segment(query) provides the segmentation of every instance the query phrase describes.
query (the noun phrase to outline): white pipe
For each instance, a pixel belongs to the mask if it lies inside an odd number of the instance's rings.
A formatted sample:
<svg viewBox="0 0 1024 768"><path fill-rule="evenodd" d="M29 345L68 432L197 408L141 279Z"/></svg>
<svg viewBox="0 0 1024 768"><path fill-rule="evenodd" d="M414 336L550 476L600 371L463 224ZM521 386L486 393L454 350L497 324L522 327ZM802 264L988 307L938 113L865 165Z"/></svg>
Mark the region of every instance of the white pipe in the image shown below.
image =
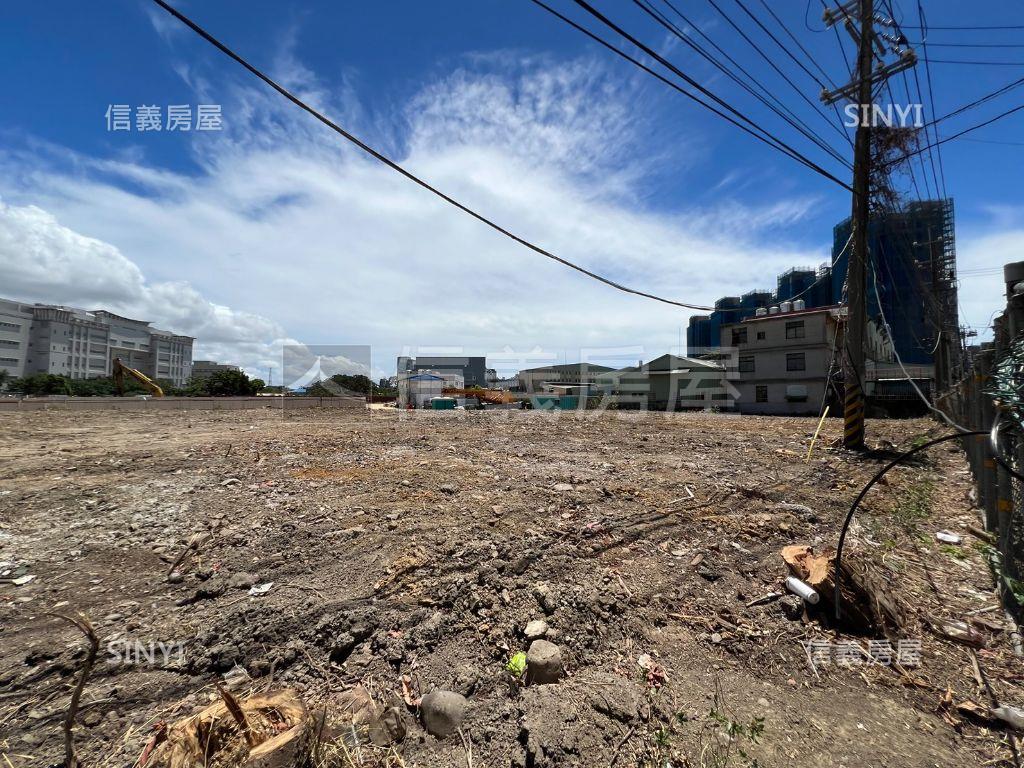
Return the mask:
<svg viewBox="0 0 1024 768"><path fill-rule="evenodd" d="M803 581L793 576L786 578L785 585L787 589L800 597L807 602L813 605L818 603L820 599L819 593Z"/></svg>

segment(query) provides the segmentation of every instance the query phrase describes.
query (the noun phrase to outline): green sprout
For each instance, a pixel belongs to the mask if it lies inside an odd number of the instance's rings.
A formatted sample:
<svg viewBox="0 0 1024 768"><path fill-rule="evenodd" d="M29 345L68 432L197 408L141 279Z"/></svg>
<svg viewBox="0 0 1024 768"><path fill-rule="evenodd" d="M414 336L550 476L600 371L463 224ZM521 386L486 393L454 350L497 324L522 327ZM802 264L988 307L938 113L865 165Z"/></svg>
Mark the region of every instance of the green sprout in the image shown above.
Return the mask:
<svg viewBox="0 0 1024 768"><path fill-rule="evenodd" d="M526 653L522 651L518 651L512 655L506 665L506 670L515 678L520 678L525 674L527 666L527 657Z"/></svg>

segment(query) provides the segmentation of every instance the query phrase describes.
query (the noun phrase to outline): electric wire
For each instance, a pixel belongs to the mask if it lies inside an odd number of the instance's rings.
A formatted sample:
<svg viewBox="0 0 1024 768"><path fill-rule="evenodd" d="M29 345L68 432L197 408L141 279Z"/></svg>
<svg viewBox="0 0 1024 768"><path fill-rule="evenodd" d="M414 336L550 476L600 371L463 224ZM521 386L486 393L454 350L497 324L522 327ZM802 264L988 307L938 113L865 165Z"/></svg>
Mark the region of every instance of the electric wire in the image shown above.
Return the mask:
<svg viewBox="0 0 1024 768"><path fill-rule="evenodd" d="M838 133L846 140L852 142L848 133L832 122L822 110L820 105L809 99L802 89L794 83L782 70L771 57L766 54L757 43L753 40L726 14L715 0L707 0L722 17L764 60L800 97L804 102L808 104L815 113L819 115ZM576 0L576 2L583 2L583 0Z"/></svg>
<svg viewBox="0 0 1024 768"><path fill-rule="evenodd" d="M1024 29L1024 25L1005 25L983 26L929 26L932 30L955 31L970 31L993 30L1019 30Z"/></svg>
<svg viewBox="0 0 1024 768"><path fill-rule="evenodd" d="M807 69L795 54L791 52L787 46L780 42L742 2L742 0L735 0L741 7L789 57L821 87L822 91L827 90L825 82L835 90L835 85L829 76L812 55L806 49L772 9L765 0L758 0L769 14L796 45L800 50L822 74L826 80L823 82ZM837 118L842 123L842 117L839 111L838 103L832 103ZM844 130L845 135L852 145L852 140Z"/></svg>
<svg viewBox="0 0 1024 768"><path fill-rule="evenodd" d="M996 66L1024 66L1024 61L996 61L974 60L948 59L941 59L927 58L921 57L927 63L959 65Z"/></svg>
<svg viewBox="0 0 1024 768"><path fill-rule="evenodd" d="M958 431L953 433L941 436L909 450L892 460L872 477L859 493L853 502L842 525L836 551L835 578L835 586L833 598L833 615L837 625L841 618L841 589L842 573L841 569L842 555L848 530L855 514L862 501L870 489L891 469L906 461L914 455L933 446L950 440L959 439L974 435L987 435L987 431L972 431L962 432Z"/></svg>
<svg viewBox="0 0 1024 768"><path fill-rule="evenodd" d="M535 4L620 57L625 59L688 98L703 106L760 141L792 158L852 193L852 187L759 126L744 115L737 112L730 106L726 105L728 109L754 127L751 129L690 93L680 86L584 27L549 6L541 0L530 0ZM722 103L720 99L641 42L615 27L609 20L609 24L638 48L705 94Z"/></svg>
<svg viewBox="0 0 1024 768"><path fill-rule="evenodd" d="M977 107L1024 84L1024 76L1007 84L973 101L955 109L948 113L940 117L934 117L931 123L932 126Z"/></svg>
<svg viewBox="0 0 1024 768"><path fill-rule="evenodd" d="M852 171L852 164L768 90L765 86L755 79L748 72L739 69L770 97L775 100L774 104L751 87L726 66L716 59L705 49L693 40L659 10L650 5L649 0L634 0L634 3L658 21L676 37L699 54L789 124L835 159ZM688 24L698 31L701 30L683 17ZM672 7L670 0L665 0L666 4Z"/></svg>
<svg viewBox="0 0 1024 768"><path fill-rule="evenodd" d="M1024 109L1024 103L980 123L960 131L950 136L938 139L936 142L925 147L916 149L900 158L900 162L904 159L921 153L934 146L942 145L1001 120Z"/></svg>
<svg viewBox="0 0 1024 768"><path fill-rule="evenodd" d="M916 382L910 375L903 363L892 337L891 329L885 317L878 288L877 272L874 264L871 265L874 292L885 332L885 337L888 341L898 364L905 377L926 407L950 426L962 432L968 431L967 429L954 421L940 409L936 408L927 398L920 389Z"/></svg>
<svg viewBox="0 0 1024 768"><path fill-rule="evenodd" d="M935 115L935 108L936 102L934 93L931 69L929 62L927 42L928 32L927 21L921 0L917 0L917 7L920 26L922 33L922 48L924 55L926 79L933 119ZM941 177L943 198L948 198L941 149L938 144L935 148L935 154L938 158L938 165ZM938 138L937 129L933 125L932 130L937 141ZM915 81L919 77L915 66L914 71ZM902 34L902 30L897 26L897 30Z"/></svg>
<svg viewBox="0 0 1024 768"><path fill-rule="evenodd" d="M789 28L774 11L766 0L758 0L760 3L787 35L822 75L827 83L834 88L835 83L826 71L817 60L806 48ZM809 8L810 2L807 3Z"/></svg>
<svg viewBox="0 0 1024 768"><path fill-rule="evenodd" d="M819 77L812 72L782 43L746 5L742 0L733 0L747 16L780 48L793 62L817 84L822 90L826 90L826 85ZM779 17L775 17L777 21Z"/></svg>
<svg viewBox="0 0 1024 768"><path fill-rule="evenodd" d="M935 47L979 48L1024 48L1024 43L954 43L932 42L928 44ZM923 43L917 42L907 42L911 45L920 45ZM935 29L933 26L931 29Z"/></svg>
<svg viewBox="0 0 1024 768"><path fill-rule="evenodd" d="M517 235L460 202L414 174L355 136L296 96L251 64L193 21L163 0L152 0L155 4L194 31L198 35L286 98L372 157L443 200L508 238L537 253L618 290L671 305L703 311L711 311L711 307L668 299L624 286L554 254Z"/></svg>

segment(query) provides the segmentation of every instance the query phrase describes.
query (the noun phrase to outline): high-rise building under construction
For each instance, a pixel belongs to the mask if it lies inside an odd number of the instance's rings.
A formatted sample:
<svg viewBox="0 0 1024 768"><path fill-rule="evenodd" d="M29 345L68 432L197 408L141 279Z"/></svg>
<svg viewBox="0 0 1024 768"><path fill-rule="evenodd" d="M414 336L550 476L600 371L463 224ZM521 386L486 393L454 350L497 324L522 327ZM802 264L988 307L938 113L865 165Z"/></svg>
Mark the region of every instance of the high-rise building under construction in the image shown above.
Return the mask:
<svg viewBox="0 0 1024 768"><path fill-rule="evenodd" d="M961 354L956 281L956 259L953 200L914 201L898 212L873 214L870 222L867 297L868 316L881 328L883 315L890 329L892 344L904 365L917 368L934 366L934 377L941 391L956 379L961 365ZM757 308L799 299L809 308L845 303L845 286L849 252L850 220L846 219L834 227L832 260L817 267L793 268L778 276L775 291L752 291L741 298L726 297L716 302L714 313L691 317L687 333L688 355L721 344L717 330L723 325L754 316Z"/></svg>
<svg viewBox="0 0 1024 768"><path fill-rule="evenodd" d="M869 257L866 292L868 316L876 319L881 327L883 315L890 329L893 344L900 359L907 366L935 366L935 378L941 390L947 387L956 379L961 363L953 200L914 201L900 211L871 215L868 237ZM834 227L832 282L832 294L835 300L841 300L846 276L849 250L844 247L850 238L851 224L849 218Z"/></svg>

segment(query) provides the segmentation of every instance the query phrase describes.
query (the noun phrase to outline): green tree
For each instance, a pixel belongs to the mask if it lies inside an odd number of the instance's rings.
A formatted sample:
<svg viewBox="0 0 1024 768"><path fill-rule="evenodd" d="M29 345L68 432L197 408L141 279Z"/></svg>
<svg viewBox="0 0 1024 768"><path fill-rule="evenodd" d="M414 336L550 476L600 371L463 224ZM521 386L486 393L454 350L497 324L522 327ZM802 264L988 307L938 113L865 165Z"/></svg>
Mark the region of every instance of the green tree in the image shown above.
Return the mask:
<svg viewBox="0 0 1024 768"><path fill-rule="evenodd" d="M254 390L253 394L259 393L265 389L267 385L265 381L259 378L255 378L250 380L251 385Z"/></svg>
<svg viewBox="0 0 1024 768"><path fill-rule="evenodd" d="M31 396L64 395L72 395L69 378L47 373L36 373L13 381L9 387L12 391Z"/></svg>
<svg viewBox="0 0 1024 768"><path fill-rule="evenodd" d="M351 375L339 374L331 377L331 381L348 392L365 395L370 393L372 385L371 379L364 375Z"/></svg>
<svg viewBox="0 0 1024 768"><path fill-rule="evenodd" d="M188 394L195 396L248 396L255 395L259 390L255 381L250 379L243 371L221 370L213 373L208 377L191 380L187 389Z"/></svg>

